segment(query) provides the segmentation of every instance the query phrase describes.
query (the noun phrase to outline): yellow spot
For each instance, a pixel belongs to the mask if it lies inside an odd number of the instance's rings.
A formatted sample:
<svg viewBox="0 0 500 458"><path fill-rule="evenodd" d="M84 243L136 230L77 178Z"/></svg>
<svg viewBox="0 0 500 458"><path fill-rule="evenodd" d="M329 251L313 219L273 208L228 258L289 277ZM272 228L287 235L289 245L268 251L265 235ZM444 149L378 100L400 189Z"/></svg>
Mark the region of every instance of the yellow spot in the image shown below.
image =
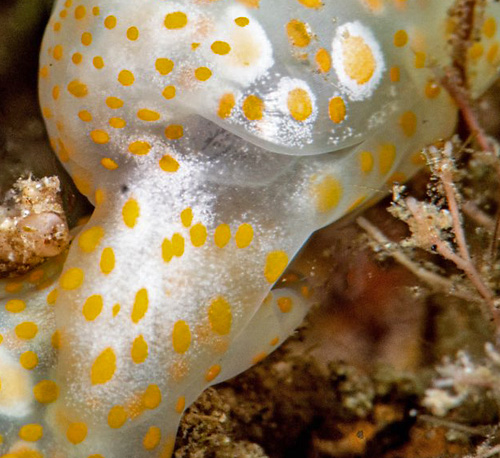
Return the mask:
<svg viewBox="0 0 500 458"><path fill-rule="evenodd" d="M43 427L38 424L28 424L21 427L19 431L19 438L25 441L31 442L35 442L41 439L43 435Z"/></svg>
<svg viewBox="0 0 500 458"><path fill-rule="evenodd" d="M390 81L393 82L399 82L400 80L400 68L396 66L395 67L391 67L389 74L390 76Z"/></svg>
<svg viewBox="0 0 500 458"><path fill-rule="evenodd" d="M122 427L126 423L127 419L127 414L125 410L122 406L118 405L111 408L108 414L108 418L107 419L109 427L114 429L118 429Z"/></svg>
<svg viewBox="0 0 500 458"><path fill-rule="evenodd" d="M149 302L148 293L146 289L142 287L136 294L131 315L131 319L133 323L137 324L141 320L143 319L148 310Z"/></svg>
<svg viewBox="0 0 500 458"><path fill-rule="evenodd" d="M162 244L162 257L165 262L170 262L174 255L175 256L179 257L183 255L184 251L184 239L181 234L175 233L172 237L172 241L165 238Z"/></svg>
<svg viewBox="0 0 500 458"><path fill-rule="evenodd" d="M300 4L301 4L309 8L312 8L317 9L323 6L321 0L298 0Z"/></svg>
<svg viewBox="0 0 500 458"><path fill-rule="evenodd" d="M167 75L173 70L174 66L174 62L171 60L167 58L158 58L155 63L155 67L158 72L162 75Z"/></svg>
<svg viewBox="0 0 500 458"><path fill-rule="evenodd" d="M159 162L160 167L163 171L171 173L176 172L179 168L180 166L178 162L171 156L167 154L162 157Z"/></svg>
<svg viewBox="0 0 500 458"><path fill-rule="evenodd" d="M60 332L56 330L53 334L51 338L51 344L54 349L59 349L61 346L61 337Z"/></svg>
<svg viewBox="0 0 500 458"><path fill-rule="evenodd" d="M78 245L81 250L86 253L90 253L94 251L99 244L101 240L104 235L104 229L99 226L94 226L81 233L80 237L78 239Z"/></svg>
<svg viewBox="0 0 500 458"><path fill-rule="evenodd" d="M106 104L109 108L114 109L118 109L124 106L124 101L116 97L108 97L106 100Z"/></svg>
<svg viewBox="0 0 500 458"><path fill-rule="evenodd" d="M286 29L288 37L293 46L300 47L307 47L311 41L311 37L307 27L304 23L298 20L294 19L287 23Z"/></svg>
<svg viewBox="0 0 500 458"><path fill-rule="evenodd" d="M84 273L82 269L78 268L71 268L65 271L61 277L60 282L61 287L65 290L73 290L79 288L82 284L84 280Z"/></svg>
<svg viewBox="0 0 500 458"><path fill-rule="evenodd" d="M175 13L170 13L166 15L164 22L165 27L170 30L183 28L187 25L188 19L185 13L181 12L173 12Z"/></svg>
<svg viewBox="0 0 500 458"><path fill-rule="evenodd" d="M279 339L278 335L277 337L274 337L269 343L270 346L274 346L278 344L280 339Z"/></svg>
<svg viewBox="0 0 500 458"><path fill-rule="evenodd" d="M46 404L56 401L59 395L59 389L57 385L54 381L48 380L42 380L34 386L33 392L35 398L39 403Z"/></svg>
<svg viewBox="0 0 500 458"><path fill-rule="evenodd" d="M93 7L92 10L92 14L95 16L99 16L100 12L100 8L98 7Z"/></svg>
<svg viewBox="0 0 500 458"><path fill-rule="evenodd" d="M137 141L130 143L128 149L130 153L140 156L141 155L145 155L149 153L151 149L151 145L148 142L144 141Z"/></svg>
<svg viewBox="0 0 500 458"><path fill-rule="evenodd" d="M131 355L132 359L135 364L141 364L147 359L148 355L148 345L143 336L141 335L134 340L131 350Z"/></svg>
<svg viewBox="0 0 500 458"><path fill-rule="evenodd" d="M254 233L252 226L249 224L245 223L240 225L235 235L235 242L238 248L244 248L248 247L251 243L253 239Z"/></svg>
<svg viewBox="0 0 500 458"><path fill-rule="evenodd" d="M9 293L17 293L21 291L23 286L23 284L22 283L12 282L8 282L5 287L5 291Z"/></svg>
<svg viewBox="0 0 500 458"><path fill-rule="evenodd" d="M38 357L36 353L32 351L26 351L20 355L20 363L22 367L28 370L31 370L35 368L38 364Z"/></svg>
<svg viewBox="0 0 500 458"><path fill-rule="evenodd" d="M425 96L430 99L434 99L436 98L440 95L441 89L441 88L436 82L432 81L428 81L425 87Z"/></svg>
<svg viewBox="0 0 500 458"><path fill-rule="evenodd" d="M100 162L102 166L108 170L112 171L117 169L120 167L119 166L113 159L109 158L102 158Z"/></svg>
<svg viewBox="0 0 500 458"><path fill-rule="evenodd" d="M165 135L167 139L172 140L176 140L182 138L184 134L184 130L182 125L170 125L166 127L165 131Z"/></svg>
<svg viewBox="0 0 500 458"><path fill-rule="evenodd" d="M36 283L40 282L44 275L44 271L41 269L36 269L31 272L28 278L28 281L32 283Z"/></svg>
<svg viewBox="0 0 500 458"><path fill-rule="evenodd" d="M421 166L426 165L427 161L426 156L420 151L418 151L412 155L410 159L411 163L416 166Z"/></svg>
<svg viewBox="0 0 500 458"><path fill-rule="evenodd" d="M183 256L184 250L184 240L183 236L177 233L174 233L172 237L172 244L173 252L174 256L179 257Z"/></svg>
<svg viewBox="0 0 500 458"><path fill-rule="evenodd" d="M148 386L142 397L142 403L144 408L152 410L157 408L160 405L162 398L161 392L158 386L154 384Z"/></svg>
<svg viewBox="0 0 500 458"><path fill-rule="evenodd" d="M205 379L207 382L211 382L212 381L220 374L221 370L221 366L217 364L210 367L205 374Z"/></svg>
<svg viewBox="0 0 500 458"><path fill-rule="evenodd" d="M90 45L92 42L92 34L88 32L84 32L81 37L81 43L85 46L90 46Z"/></svg>
<svg viewBox="0 0 500 458"><path fill-rule="evenodd" d="M79 118L84 122L89 122L93 120L91 113L86 110L83 110L78 113Z"/></svg>
<svg viewBox="0 0 500 458"><path fill-rule="evenodd" d="M264 103L258 96L254 95L250 95L245 98L242 106L243 112L246 118L251 121L261 120L263 116L264 107Z"/></svg>
<svg viewBox="0 0 500 458"><path fill-rule="evenodd" d="M97 144L106 144L108 143L110 139L109 135L106 131L98 129L90 132L90 136L93 142Z"/></svg>
<svg viewBox="0 0 500 458"><path fill-rule="evenodd" d="M96 69L101 69L105 66L103 58L101 56L97 56L93 58L93 64Z"/></svg>
<svg viewBox="0 0 500 458"><path fill-rule="evenodd" d="M337 124L343 122L345 118L346 114L346 108L344 100L339 96L330 99L329 104L329 116L332 122Z"/></svg>
<svg viewBox="0 0 500 458"><path fill-rule="evenodd" d="M82 62L83 58L82 54L77 52L72 55L72 61L75 65L79 65Z"/></svg>
<svg viewBox="0 0 500 458"><path fill-rule="evenodd" d="M172 341L174 350L176 353L183 354L189 349L191 341L191 334L190 329L187 323L183 320L179 320L174 324L172 336Z"/></svg>
<svg viewBox="0 0 500 458"><path fill-rule="evenodd" d="M235 105L235 98L233 94L231 93L225 93L221 98L219 104L218 112L218 116L223 119L225 119L231 116L232 111Z"/></svg>
<svg viewBox="0 0 500 458"><path fill-rule="evenodd" d="M101 205L104 202L105 198L105 191L101 189L96 189L95 194L95 202L97 206Z"/></svg>
<svg viewBox="0 0 500 458"><path fill-rule="evenodd" d="M396 183L402 183L406 181L407 179L406 175L402 172L395 171L391 176L390 176L386 182L388 186L392 186Z"/></svg>
<svg viewBox="0 0 500 458"><path fill-rule="evenodd" d="M43 66L40 70L39 75L40 73L40 77L46 79L49 75L49 70L47 66Z"/></svg>
<svg viewBox="0 0 500 458"><path fill-rule="evenodd" d="M292 309L292 302L291 298L287 297L281 297L277 299L277 304L279 308L282 313L289 313Z"/></svg>
<svg viewBox="0 0 500 458"><path fill-rule="evenodd" d="M239 17L234 20L234 21L238 26L242 27L246 27L249 23L250 22L248 18L246 17Z"/></svg>
<svg viewBox="0 0 500 458"><path fill-rule="evenodd" d="M128 86L132 85L135 81L135 77L133 73L128 70L121 70L118 76L118 81L124 86Z"/></svg>
<svg viewBox="0 0 500 458"><path fill-rule="evenodd" d="M486 56L486 60L492 65L496 65L497 58L499 49L499 44L497 43L493 43L488 50Z"/></svg>
<svg viewBox="0 0 500 458"><path fill-rule="evenodd" d="M112 311L113 317L116 317L120 311L121 307L120 304L115 304L113 307Z"/></svg>
<svg viewBox="0 0 500 458"><path fill-rule="evenodd" d="M482 43L476 42L471 45L468 50L468 57L473 60L476 60L480 58L484 53L484 47Z"/></svg>
<svg viewBox="0 0 500 458"><path fill-rule="evenodd" d="M63 47L60 45L56 45L53 50L53 57L54 59L59 61L60 60L63 58Z"/></svg>
<svg viewBox="0 0 500 458"><path fill-rule="evenodd" d="M92 366L91 371L91 381L92 385L104 384L110 381L113 377L116 370L116 356L112 348L107 348L96 358Z"/></svg>
<svg viewBox="0 0 500 458"><path fill-rule="evenodd" d="M54 305L57 299L59 292L57 288L54 288L47 296L47 303L50 305Z"/></svg>
<svg viewBox="0 0 500 458"><path fill-rule="evenodd" d="M379 169L381 174L384 175L388 173L392 167L396 156L396 148L394 144L387 143L389 144L382 144L379 148Z"/></svg>
<svg viewBox="0 0 500 458"><path fill-rule="evenodd" d="M230 333L232 322L232 316L231 307L229 303L222 297L218 297L212 301L209 307L208 312L208 316L211 328L214 332L220 335L226 335Z"/></svg>
<svg viewBox="0 0 500 458"><path fill-rule="evenodd" d="M360 196L350 205L347 211L347 213L351 212L357 208L366 200L366 196ZM311 292L309 288L305 286L304 286L302 291L301 291L303 296L307 298L309 298L311 294Z"/></svg>
<svg viewBox="0 0 500 458"><path fill-rule="evenodd" d="M266 352L260 352L252 358L252 364L257 364L266 358L267 354Z"/></svg>
<svg viewBox="0 0 500 458"><path fill-rule="evenodd" d="M58 100L60 96L60 87L56 85L55 87L54 85L52 92L52 96L54 100Z"/></svg>
<svg viewBox="0 0 500 458"><path fill-rule="evenodd" d="M420 69L425 67L426 58L426 54L423 52L415 52L415 62L414 64L415 68Z"/></svg>
<svg viewBox="0 0 500 458"><path fill-rule="evenodd" d="M197 247L201 247L206 241L207 236L207 232L206 227L202 224L200 223L196 223L190 230L190 236L193 246Z"/></svg>
<svg viewBox="0 0 500 458"><path fill-rule="evenodd" d="M109 125L114 128L120 129L126 127L126 122L124 119L117 117L113 117L109 119Z"/></svg>
<svg viewBox="0 0 500 458"><path fill-rule="evenodd" d="M73 80L68 84L67 88L70 94L78 98L82 98L88 95L88 89L86 85L82 83L78 80Z"/></svg>
<svg viewBox="0 0 500 458"><path fill-rule="evenodd" d="M76 445L82 442L86 439L87 435L88 429L86 424L82 422L76 422L70 424L66 432L66 437L72 444Z"/></svg>
<svg viewBox="0 0 500 458"><path fill-rule="evenodd" d="M224 55L228 54L231 50L231 49L230 45L226 42L222 41L214 41L211 46L211 50L216 54L220 55Z"/></svg>
<svg viewBox="0 0 500 458"><path fill-rule="evenodd" d="M59 32L60 31L62 26L60 22L55 22L57 23L54 23L53 29L55 32Z"/></svg>
<svg viewBox="0 0 500 458"><path fill-rule="evenodd" d="M303 122L311 116L313 109L311 98L306 90L299 88L289 91L287 102L288 109L292 117L299 122Z"/></svg>
<svg viewBox="0 0 500 458"><path fill-rule="evenodd" d="M113 29L115 26L116 28L117 21L115 16L111 15L107 17L106 17L104 21L104 24L107 29Z"/></svg>
<svg viewBox="0 0 500 458"><path fill-rule="evenodd" d="M260 6L260 1L262 0L237 0L241 3L250 8L259 8Z"/></svg>
<svg viewBox="0 0 500 458"><path fill-rule="evenodd" d="M367 151L361 151L359 157L360 163L360 167L363 173L366 174L370 173L372 171L374 163L373 155L371 152Z"/></svg>
<svg viewBox="0 0 500 458"><path fill-rule="evenodd" d="M186 401L184 396L180 396L177 400L175 407L175 411L180 414L183 412L186 404Z"/></svg>
<svg viewBox="0 0 500 458"><path fill-rule="evenodd" d="M288 255L283 251L273 251L268 254L266 260L264 271L264 275L268 282L272 283L276 282L286 268L288 264Z"/></svg>
<svg viewBox="0 0 500 458"><path fill-rule="evenodd" d="M165 87L162 93L163 97L168 100L173 99L176 95L176 90L175 86L170 85Z"/></svg>
<svg viewBox="0 0 500 458"><path fill-rule="evenodd" d="M80 20L84 18L86 14L86 8L82 5L80 5L75 8L75 14L74 12L75 18L75 19Z"/></svg>
<svg viewBox="0 0 500 458"><path fill-rule="evenodd" d="M42 110L42 115L47 119L49 119L53 117L51 109L47 107L43 107Z"/></svg>
<svg viewBox="0 0 500 458"><path fill-rule="evenodd" d="M100 314L102 310L103 306L103 300L101 295L93 295L86 299L83 307L82 312L87 321L92 321L96 319Z"/></svg>
<svg viewBox="0 0 500 458"><path fill-rule="evenodd" d="M139 30L134 25L127 30L127 38L132 41L134 41L138 39L139 37Z"/></svg>
<svg viewBox="0 0 500 458"><path fill-rule="evenodd" d="M312 187L312 193L314 197L317 211L321 213L325 213L334 209L339 203L343 193L342 185L340 183L336 178L328 175L322 179L319 183L315 183Z"/></svg>
<svg viewBox="0 0 500 458"><path fill-rule="evenodd" d="M484 22L482 30L484 35L488 38L493 38L493 37L496 33L497 25L495 19L492 17L488 17Z"/></svg>
<svg viewBox="0 0 500 458"><path fill-rule="evenodd" d="M26 304L23 300L15 299L11 299L5 304L5 308L8 312L13 313L19 313L25 310L26 306Z"/></svg>
<svg viewBox="0 0 500 458"><path fill-rule="evenodd" d="M394 46L398 47L402 47L406 45L408 41L408 36L406 31L404 30L398 30L394 35L393 39L394 45Z"/></svg>
<svg viewBox="0 0 500 458"><path fill-rule="evenodd" d="M200 81L205 81L209 79L212 75L212 71L209 68L205 67L200 67L195 70L195 77Z"/></svg>
<svg viewBox="0 0 500 458"><path fill-rule="evenodd" d="M187 208L182 211L180 215L181 221L184 227L189 228L192 223L193 217L193 213L191 208Z"/></svg>
<svg viewBox="0 0 500 458"><path fill-rule="evenodd" d="M350 35L342 39L342 49L344 69L347 75L358 84L361 85L365 84L370 81L376 69L376 60L371 48L362 37Z"/></svg>
<svg viewBox="0 0 500 458"><path fill-rule="evenodd" d="M405 111L401 116L399 120L399 124L402 129L405 136L407 137L411 137L415 134L417 127L417 118L414 112L410 111Z"/></svg>
<svg viewBox="0 0 500 458"><path fill-rule="evenodd" d="M159 445L161 438L161 429L155 426L151 426L148 430L146 434L143 439L143 445L144 449L149 450L153 450Z"/></svg>
<svg viewBox="0 0 500 458"><path fill-rule="evenodd" d="M124 205L122 209L122 214L123 220L126 226L130 228L134 228L137 222L137 220L140 214L140 209L139 205L135 199L131 198Z"/></svg>
<svg viewBox="0 0 500 458"><path fill-rule="evenodd" d="M157 112L152 110L146 109L140 109L137 113L137 117L142 120L145 121L149 122L158 121L160 118L160 114Z"/></svg>
<svg viewBox="0 0 500 458"><path fill-rule="evenodd" d="M220 224L216 229L214 235L214 241L217 247L222 248L227 245L231 237L231 233L230 226L227 224Z"/></svg>
<svg viewBox="0 0 500 458"><path fill-rule="evenodd" d="M332 63L330 54L329 53L326 49L322 48L320 48L316 54L315 59L318 69L321 73L326 73L330 71Z"/></svg>

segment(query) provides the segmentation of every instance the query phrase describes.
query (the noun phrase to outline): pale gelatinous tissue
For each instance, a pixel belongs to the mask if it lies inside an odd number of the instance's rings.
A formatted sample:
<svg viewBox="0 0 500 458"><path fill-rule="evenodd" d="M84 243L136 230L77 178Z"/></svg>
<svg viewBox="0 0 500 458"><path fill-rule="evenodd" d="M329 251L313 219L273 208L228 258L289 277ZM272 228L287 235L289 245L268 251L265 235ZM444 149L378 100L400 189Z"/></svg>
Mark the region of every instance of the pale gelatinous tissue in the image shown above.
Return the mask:
<svg viewBox="0 0 500 458"><path fill-rule="evenodd" d="M127 458L170 457L181 413L208 386L237 374L269 354L300 324L310 304L307 285L292 280L273 287L291 260L313 231L337 219L380 193L388 182L403 180L421 164L420 149L454 132L456 107L435 79L449 63L447 0L223 0L210 2L198 0L58 0L41 48L40 101L52 146L82 192L95 204L95 211L71 245L67 258L55 259L22 278L0 283L0 453L10 457ZM499 6L491 3L486 8L483 31L469 63L472 87L479 92L491 83L497 70Z"/></svg>

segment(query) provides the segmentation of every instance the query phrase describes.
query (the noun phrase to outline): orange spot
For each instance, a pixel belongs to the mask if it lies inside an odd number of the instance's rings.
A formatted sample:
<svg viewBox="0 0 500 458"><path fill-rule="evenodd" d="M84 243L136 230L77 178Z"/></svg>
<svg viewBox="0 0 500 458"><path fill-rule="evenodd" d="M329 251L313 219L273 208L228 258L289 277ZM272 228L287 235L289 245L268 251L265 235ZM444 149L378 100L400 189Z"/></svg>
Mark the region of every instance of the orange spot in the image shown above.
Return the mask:
<svg viewBox="0 0 500 458"><path fill-rule="evenodd" d="M258 96L254 95L249 95L244 100L242 109L245 116L248 120L252 121L261 120L263 117L264 103Z"/></svg>
<svg viewBox="0 0 500 458"><path fill-rule="evenodd" d="M322 48L320 48L316 54L315 59L318 69L321 73L326 73L330 71L332 63L330 54L329 53L326 49Z"/></svg>
<svg viewBox="0 0 500 458"><path fill-rule="evenodd" d="M232 111L235 105L235 98L233 94L231 93L227 93L222 96L219 103L218 115L220 118L225 119L231 116Z"/></svg>
<svg viewBox="0 0 500 458"><path fill-rule="evenodd" d="M402 47L406 45L408 41L408 35L406 31L404 30L399 30L394 34L393 43L394 41L394 46L398 47Z"/></svg>
<svg viewBox="0 0 500 458"><path fill-rule="evenodd" d="M211 366L207 371L205 375L205 379L207 382L211 382L212 381L220 374L221 370L221 366L217 364L212 366Z"/></svg>
<svg viewBox="0 0 500 458"><path fill-rule="evenodd" d="M307 91L301 88L297 88L289 92L287 101L287 105L291 116L297 121L302 122L309 118L313 112L313 108L311 99Z"/></svg>
<svg viewBox="0 0 500 458"><path fill-rule="evenodd" d="M293 46L298 47L307 47L311 41L311 37L307 26L302 22L298 20L294 19L287 23L286 29L288 37Z"/></svg>
<svg viewBox="0 0 500 458"><path fill-rule="evenodd" d="M164 24L167 29L173 30L182 28L186 26L188 22L188 19L185 13L181 12L174 12L166 15L164 22Z"/></svg>

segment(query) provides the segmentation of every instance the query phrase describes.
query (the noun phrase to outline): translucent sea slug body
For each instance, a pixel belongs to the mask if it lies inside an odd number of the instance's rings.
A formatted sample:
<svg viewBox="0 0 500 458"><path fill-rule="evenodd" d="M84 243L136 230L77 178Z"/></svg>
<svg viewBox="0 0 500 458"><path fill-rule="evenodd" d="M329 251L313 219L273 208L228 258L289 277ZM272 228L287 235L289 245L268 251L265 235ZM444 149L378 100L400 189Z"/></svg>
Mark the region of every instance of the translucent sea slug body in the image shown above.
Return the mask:
<svg viewBox="0 0 500 458"><path fill-rule="evenodd" d="M292 280L272 289L299 248L315 230L339 218L367 200L390 180L402 180L418 165L420 148L453 133L457 107L436 83L436 76L450 61L447 41L449 0L196 0L174 1L152 0L61 0L56 3L41 49L40 100L52 146L80 189L95 205L95 212L73 242L66 259L54 259L24 278L0 284L0 453L9 456L92 458L170 457L181 413L204 388L241 372L276 348L300 323L308 309L308 288ZM487 3L481 37L469 52L468 70L473 93L481 93L493 80L500 55L496 23L500 15L499 4Z"/></svg>

